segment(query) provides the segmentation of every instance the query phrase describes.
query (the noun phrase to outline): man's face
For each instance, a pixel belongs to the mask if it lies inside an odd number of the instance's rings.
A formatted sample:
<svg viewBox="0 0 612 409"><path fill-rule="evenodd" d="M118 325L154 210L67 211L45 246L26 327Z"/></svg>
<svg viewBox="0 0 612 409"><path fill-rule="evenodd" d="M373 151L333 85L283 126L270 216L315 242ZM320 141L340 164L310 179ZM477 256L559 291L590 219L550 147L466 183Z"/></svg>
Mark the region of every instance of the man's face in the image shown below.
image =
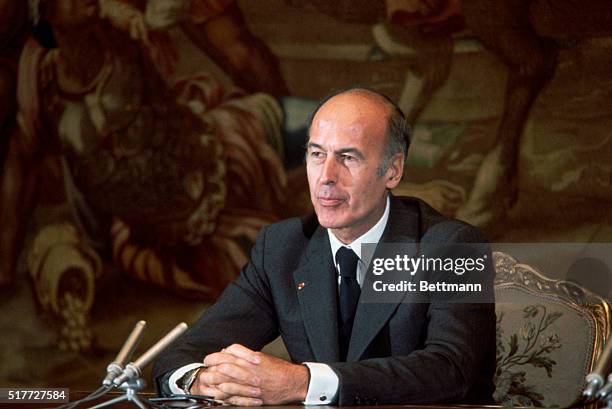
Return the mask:
<svg viewBox="0 0 612 409"><path fill-rule="evenodd" d="M381 177L378 172L382 157L386 140L385 133L389 108L372 96L358 93L345 93L332 98L322 106L315 116L311 127L307 153L307 170L311 199L320 224L324 227L330 228L341 241L349 243L370 229L383 214L386 203L386 189L392 189L399 183L403 161L402 155L398 155L388 170Z"/></svg>

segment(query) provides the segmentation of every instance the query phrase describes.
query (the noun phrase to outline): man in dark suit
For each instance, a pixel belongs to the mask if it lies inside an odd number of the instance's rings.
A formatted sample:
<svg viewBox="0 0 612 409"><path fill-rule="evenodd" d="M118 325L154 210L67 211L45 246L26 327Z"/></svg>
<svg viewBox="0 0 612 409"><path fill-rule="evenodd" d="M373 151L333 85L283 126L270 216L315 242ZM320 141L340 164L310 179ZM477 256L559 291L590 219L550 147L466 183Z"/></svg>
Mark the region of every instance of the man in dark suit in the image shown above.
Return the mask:
<svg viewBox="0 0 612 409"><path fill-rule="evenodd" d="M447 219L418 199L394 197L389 193L401 180L409 137L409 128L402 113L387 97L358 87L331 96L316 111L311 124L306 161L311 198L316 215L288 220L261 229L250 259L238 278L180 340L164 353L154 367L154 376L161 393L168 394L186 392L210 395L234 405L252 405L289 403L356 405L452 402L489 403L493 390L492 380L495 363L495 316L493 303L484 302L409 302L411 295L408 291L385 292L383 300L366 302L365 296L371 294L375 277L364 261L361 243L410 243L431 248L462 243L482 243L486 240L477 229L459 221ZM257 351L280 334L293 362L288 362ZM491 294L493 274L490 254L485 254L487 263L479 278L486 294Z"/></svg>

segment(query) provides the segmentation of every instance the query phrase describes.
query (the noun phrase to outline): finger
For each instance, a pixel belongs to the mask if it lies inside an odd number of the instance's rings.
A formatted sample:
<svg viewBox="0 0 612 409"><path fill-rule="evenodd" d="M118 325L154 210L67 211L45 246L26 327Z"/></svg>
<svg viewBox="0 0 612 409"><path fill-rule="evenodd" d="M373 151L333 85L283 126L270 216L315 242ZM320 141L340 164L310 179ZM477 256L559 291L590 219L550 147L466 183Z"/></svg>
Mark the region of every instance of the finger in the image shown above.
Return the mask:
<svg viewBox="0 0 612 409"><path fill-rule="evenodd" d="M214 399L223 400L228 398L232 396L225 393L213 386L206 385L202 384L197 384L195 382L190 391L191 394L198 395L203 395L213 397Z"/></svg>
<svg viewBox="0 0 612 409"><path fill-rule="evenodd" d="M211 367L220 365L225 363L229 363L238 365L242 366L246 366L250 365L250 362L234 355L229 353L221 352L215 352L217 353L210 354L205 357L203 362L206 366Z"/></svg>
<svg viewBox="0 0 612 409"><path fill-rule="evenodd" d="M228 382L217 385L216 388L222 392L228 395L235 396L240 396L254 398L259 398L261 395L261 391L259 388L240 384L232 382Z"/></svg>
<svg viewBox="0 0 612 409"><path fill-rule="evenodd" d="M251 363L256 364L262 363L259 355L261 354L248 348L240 344L233 344L226 348L225 347L225 352L233 355L239 358L241 358Z"/></svg>
<svg viewBox="0 0 612 409"><path fill-rule="evenodd" d="M236 406L259 406L263 405L263 401L261 399L242 397L238 396L234 396L224 400L225 403Z"/></svg>
<svg viewBox="0 0 612 409"><path fill-rule="evenodd" d="M216 366L216 370L220 373L229 377L238 382L243 384L247 384L253 386L259 386L259 378L255 375L249 370L245 368L235 364L224 363Z"/></svg>
<svg viewBox="0 0 612 409"><path fill-rule="evenodd" d="M237 358L229 354L225 354L224 352L215 352L204 357L203 363L208 367L212 367L216 365L219 365L223 363L234 363Z"/></svg>
<svg viewBox="0 0 612 409"><path fill-rule="evenodd" d="M231 377L213 369L214 368L208 368L207 370L201 371L198 375L198 380L201 384L210 385L217 385L221 383L232 381Z"/></svg>

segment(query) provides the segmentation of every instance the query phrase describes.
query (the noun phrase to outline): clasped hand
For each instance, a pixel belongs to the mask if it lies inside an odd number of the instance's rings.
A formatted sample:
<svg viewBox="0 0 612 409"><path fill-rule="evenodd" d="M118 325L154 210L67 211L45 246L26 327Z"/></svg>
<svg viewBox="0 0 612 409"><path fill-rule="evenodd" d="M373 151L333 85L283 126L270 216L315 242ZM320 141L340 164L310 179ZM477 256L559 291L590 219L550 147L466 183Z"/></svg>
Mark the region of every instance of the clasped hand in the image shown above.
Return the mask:
<svg viewBox="0 0 612 409"><path fill-rule="evenodd" d="M199 371L198 375L190 390L191 394L208 395L232 405L243 406L256 406L266 404L282 404L291 402L302 401L306 398L309 380L309 371L306 366L294 364L258 351L253 351L241 344L234 344L218 352L207 355L202 362L207 366Z"/></svg>

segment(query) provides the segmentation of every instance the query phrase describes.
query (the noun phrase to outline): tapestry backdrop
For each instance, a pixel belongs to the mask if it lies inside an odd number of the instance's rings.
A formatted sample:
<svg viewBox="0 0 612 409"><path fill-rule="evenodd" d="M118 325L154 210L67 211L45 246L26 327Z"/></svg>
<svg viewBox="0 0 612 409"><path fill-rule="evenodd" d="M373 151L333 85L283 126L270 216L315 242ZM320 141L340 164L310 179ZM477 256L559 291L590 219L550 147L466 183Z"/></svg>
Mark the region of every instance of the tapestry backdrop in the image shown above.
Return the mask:
<svg viewBox="0 0 612 409"><path fill-rule="evenodd" d="M59 0L27 1L0 0L0 283L0 386L62 386L77 389L94 389L136 320L148 320L141 351L180 321L193 322L238 273L261 226L311 211L303 161L309 116L320 98L338 88L365 85L396 100L413 125L412 143L403 181L394 194L419 196L441 212L480 226L496 242L611 242L612 181L612 13L609 1L533 0L518 3L510 0L389 0L385 1L265 0ZM283 346L276 342L269 350L283 356ZM549 276L563 278L564 271L543 271Z"/></svg>

